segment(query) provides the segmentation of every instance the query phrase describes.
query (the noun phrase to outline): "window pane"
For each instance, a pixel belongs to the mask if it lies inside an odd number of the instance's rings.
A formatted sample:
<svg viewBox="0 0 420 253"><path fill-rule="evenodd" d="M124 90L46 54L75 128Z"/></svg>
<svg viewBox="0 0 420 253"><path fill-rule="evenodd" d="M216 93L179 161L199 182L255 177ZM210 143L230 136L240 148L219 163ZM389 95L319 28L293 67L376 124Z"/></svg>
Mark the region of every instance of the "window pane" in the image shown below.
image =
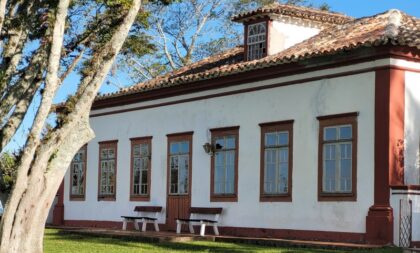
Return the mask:
<svg viewBox="0 0 420 253"><path fill-rule="evenodd" d="M288 191L288 164L286 163L282 163L280 166L280 171L279 175L280 175L279 181L280 181L278 192L281 193L287 193Z"/></svg>
<svg viewBox="0 0 420 253"><path fill-rule="evenodd" d="M337 128L333 127L327 127L326 129L325 127L324 136L324 140L329 141L336 140L337 138Z"/></svg>
<svg viewBox="0 0 420 253"><path fill-rule="evenodd" d="M351 139L352 137L352 127L350 126L343 126L341 127L340 128L340 139Z"/></svg>
<svg viewBox="0 0 420 253"><path fill-rule="evenodd" d="M234 149L236 145L235 141L235 137L234 136L230 136L226 138L226 149Z"/></svg>
<svg viewBox="0 0 420 253"><path fill-rule="evenodd" d="M115 150L113 149L108 149L108 158L111 159L115 158Z"/></svg>
<svg viewBox="0 0 420 253"><path fill-rule="evenodd" d="M188 193L188 180L189 174L188 176L189 165L188 156L183 155L185 156L179 156L179 193Z"/></svg>
<svg viewBox="0 0 420 253"><path fill-rule="evenodd" d="M140 155L140 146L138 145L134 145L133 148L133 156L135 157L139 157Z"/></svg>
<svg viewBox="0 0 420 253"><path fill-rule="evenodd" d="M140 147L140 152L141 156L148 156L150 152L149 151L149 145L147 144L141 144Z"/></svg>
<svg viewBox="0 0 420 253"><path fill-rule="evenodd" d="M226 155L226 161L227 159L226 168L226 179L225 186L226 184L225 193L228 194L233 194L234 192L234 186L235 172L234 167L235 155L235 151L228 151Z"/></svg>
<svg viewBox="0 0 420 253"><path fill-rule="evenodd" d="M173 154L179 153L179 147L178 143L174 142L176 143L171 143L170 146L170 153Z"/></svg>
<svg viewBox="0 0 420 253"><path fill-rule="evenodd" d="M335 185L336 163L336 149L334 144L328 144L324 145L324 173L323 179L324 191L328 192L332 192L336 189Z"/></svg>
<svg viewBox="0 0 420 253"><path fill-rule="evenodd" d="M346 185L351 179L351 160L347 159L346 160L342 160L340 161L341 173L341 179L344 180L345 180ZM350 187L350 185L347 185L343 186L342 184L342 190L349 189Z"/></svg>
<svg viewBox="0 0 420 253"><path fill-rule="evenodd" d="M225 175L224 171L225 163L225 153L223 152L217 152L215 155L215 173L214 178L215 176L214 183L214 192L219 194L224 192L224 181Z"/></svg>
<svg viewBox="0 0 420 253"><path fill-rule="evenodd" d="M265 180L264 185L265 193L272 194L270 193L275 193L276 186L275 182L276 178L276 171L275 154L275 150L266 150L265 153Z"/></svg>
<svg viewBox="0 0 420 253"><path fill-rule="evenodd" d="M182 142L180 143L181 147L180 153L189 153L189 142Z"/></svg>
<svg viewBox="0 0 420 253"><path fill-rule="evenodd" d="M101 159L107 159L108 158L108 154L107 151L108 153L107 149L102 149L101 152Z"/></svg>
<svg viewBox="0 0 420 253"><path fill-rule="evenodd" d="M279 149L279 162L282 163L288 163L288 148L283 148Z"/></svg>
<svg viewBox="0 0 420 253"><path fill-rule="evenodd" d="M225 144L225 139L223 138L218 138L215 140L215 144L216 150L224 149L226 145Z"/></svg>
<svg viewBox="0 0 420 253"><path fill-rule="evenodd" d="M265 136L266 141L265 139L266 146L276 146L277 144L277 137L276 133L266 133Z"/></svg>
<svg viewBox="0 0 420 253"><path fill-rule="evenodd" d="M279 135L279 145L288 145L289 140L289 136L288 132L281 132L277 135Z"/></svg>

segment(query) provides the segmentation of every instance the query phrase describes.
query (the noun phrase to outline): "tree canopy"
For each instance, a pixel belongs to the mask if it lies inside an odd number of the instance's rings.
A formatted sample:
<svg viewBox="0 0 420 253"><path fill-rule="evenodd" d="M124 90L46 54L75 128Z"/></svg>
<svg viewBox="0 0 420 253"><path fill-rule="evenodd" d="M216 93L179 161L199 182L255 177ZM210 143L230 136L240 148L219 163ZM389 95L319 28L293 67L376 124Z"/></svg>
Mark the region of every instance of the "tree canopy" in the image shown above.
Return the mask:
<svg viewBox="0 0 420 253"><path fill-rule="evenodd" d="M151 46L146 49L150 51L142 51L143 55L127 49L123 56L119 58L119 69L128 74L132 82L141 82L169 72L202 59L242 44L243 32L243 26L231 21L232 16L241 12L248 11L275 2L280 2L285 4L311 6L316 8L329 9L329 5L314 6L309 0L228 0L186 0L169 5L149 5L145 7L149 12L148 20L149 27L140 38L148 38ZM131 46L142 39L138 38L132 41L128 40Z"/></svg>

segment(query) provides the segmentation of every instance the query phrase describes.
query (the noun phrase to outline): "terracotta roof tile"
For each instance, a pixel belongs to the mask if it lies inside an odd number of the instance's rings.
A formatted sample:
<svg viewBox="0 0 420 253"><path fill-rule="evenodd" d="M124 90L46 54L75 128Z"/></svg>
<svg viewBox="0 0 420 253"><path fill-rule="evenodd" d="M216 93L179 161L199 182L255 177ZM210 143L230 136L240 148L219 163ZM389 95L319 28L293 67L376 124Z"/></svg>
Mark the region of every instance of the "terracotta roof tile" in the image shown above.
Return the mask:
<svg viewBox="0 0 420 253"><path fill-rule="evenodd" d="M239 14L233 17L232 20L238 22L243 22L256 17L271 15L281 15L320 22L324 23L337 24L343 24L348 22L354 19L341 13L337 13L299 6L292 5L282 4L275 2L275 3L268 5L262 7L255 10Z"/></svg>
<svg viewBox="0 0 420 253"><path fill-rule="evenodd" d="M167 74L145 82L121 90L115 93L98 96L95 100L101 100L113 97L159 89L165 87L188 84L188 83L220 77L292 62L297 62L306 59L319 56L336 54L342 51L347 51L362 47L373 47L383 45L407 46L420 49L420 19L408 15L398 10L390 10L390 11L370 17L360 18L344 24L331 26L323 30L318 34L300 43L277 54L260 59L251 61L243 61L243 47L237 47L220 54L205 59Z"/></svg>

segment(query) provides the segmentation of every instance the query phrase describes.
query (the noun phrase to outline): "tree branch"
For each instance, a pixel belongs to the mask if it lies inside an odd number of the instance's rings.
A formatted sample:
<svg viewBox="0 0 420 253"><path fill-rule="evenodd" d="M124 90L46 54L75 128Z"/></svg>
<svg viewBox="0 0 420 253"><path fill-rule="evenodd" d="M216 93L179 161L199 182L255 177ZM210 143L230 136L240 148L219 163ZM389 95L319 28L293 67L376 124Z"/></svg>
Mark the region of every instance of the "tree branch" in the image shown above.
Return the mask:
<svg viewBox="0 0 420 253"><path fill-rule="evenodd" d="M9 86L0 102L0 120L4 121L7 116L10 112L13 107L21 98L26 92L36 78L36 77L41 76L46 66L45 58L47 57L46 45L44 45L38 49L38 50L33 56L29 64L24 71L22 75L16 82L13 86Z"/></svg>
<svg viewBox="0 0 420 253"><path fill-rule="evenodd" d="M5 17L6 10L6 6L7 0L0 0L0 35L2 30Z"/></svg>
<svg viewBox="0 0 420 253"><path fill-rule="evenodd" d="M63 82L67 77L74 69L76 67L83 57L85 52L86 48L83 48L81 52L79 54L73 61L67 69L66 72L63 73L60 78L60 82Z"/></svg>
<svg viewBox="0 0 420 253"><path fill-rule="evenodd" d="M161 25L162 19L160 19L157 23L157 27L158 31L162 38L164 42L163 45L164 52L167 59L168 60L171 67L174 71L177 68L170 53L169 52L166 35L165 34L163 30Z"/></svg>

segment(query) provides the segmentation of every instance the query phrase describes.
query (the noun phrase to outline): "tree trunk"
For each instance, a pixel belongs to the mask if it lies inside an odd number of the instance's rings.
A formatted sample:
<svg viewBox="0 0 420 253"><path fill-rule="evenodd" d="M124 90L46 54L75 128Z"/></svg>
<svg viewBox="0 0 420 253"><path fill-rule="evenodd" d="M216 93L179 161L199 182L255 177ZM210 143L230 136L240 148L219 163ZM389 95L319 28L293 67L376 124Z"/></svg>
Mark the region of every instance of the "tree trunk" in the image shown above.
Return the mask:
<svg viewBox="0 0 420 253"><path fill-rule="evenodd" d="M68 167L76 152L95 135L89 125L89 111L99 88L105 79L129 32L130 28L136 17L141 5L141 0L134 0L133 4L109 41L91 60L90 65L94 70L82 79L76 94L78 99L71 113L65 115L66 119L62 126L47 133L43 140L38 140L52 105L52 100L59 86L58 69L58 62L60 58L61 45L54 40L49 57L45 88L42 94L42 100L33 124L19 165L17 179L15 186L9 199L0 226L0 253L41 253L43 249L44 226L53 200ZM64 27L64 12L57 11L56 25L54 27L54 39L61 40ZM68 4L69 0L60 0L59 6Z"/></svg>
<svg viewBox="0 0 420 253"><path fill-rule="evenodd" d="M31 165L31 171L27 178L27 186L25 191L21 194L11 194L9 201L16 201L19 203L15 210L7 209L5 215L13 215L13 223L9 224L3 224L1 233L2 239L8 236L9 240L2 240L0 247L0 253L43 253L43 240L45 223L54 198L64 176L68 165L76 152L95 135L88 125L88 120L83 120L69 135L65 137L66 142L58 143L53 147L50 146L46 148L42 147L38 150L35 162ZM56 150L51 154L50 150ZM33 199L37 199L35 204Z"/></svg>

